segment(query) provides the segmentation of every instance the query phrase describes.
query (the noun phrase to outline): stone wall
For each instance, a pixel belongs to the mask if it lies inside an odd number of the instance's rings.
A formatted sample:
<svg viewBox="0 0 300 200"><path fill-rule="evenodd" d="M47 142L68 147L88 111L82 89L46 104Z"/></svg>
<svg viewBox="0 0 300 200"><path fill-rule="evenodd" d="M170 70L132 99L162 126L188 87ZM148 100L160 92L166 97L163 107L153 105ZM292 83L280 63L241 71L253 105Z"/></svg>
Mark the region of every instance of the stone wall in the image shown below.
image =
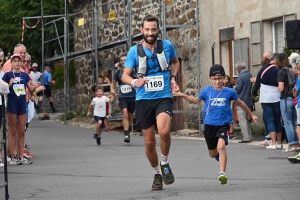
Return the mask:
<svg viewBox="0 0 300 200"><path fill-rule="evenodd" d="M197 43L196 39L197 31L193 29L180 28L168 32L166 37L174 43L178 58L182 59L183 89L184 92L194 95L198 93L197 74L200 66L196 63L197 59L196 51ZM99 7L98 12L99 12L98 21L99 26L98 31L99 35L98 40L100 45L119 41L125 38L128 32L127 5L123 5L124 0L119 0L109 4L109 11L115 11L117 14L117 18L111 21L107 20L108 14L103 12L103 7ZM91 86L95 83L95 71L93 54L75 59L75 65L78 93L76 102L79 110L85 109L90 102L90 98L92 94L90 90ZM195 14L196 12L196 0L189 0L185 1L179 0L166 0L166 24L171 25L196 24ZM75 46L75 51L81 51L93 47L92 32L93 20L93 13L90 11L78 15L74 20L75 27L78 32L74 34ZM133 35L140 34L139 26L142 18L147 14L152 14L160 17L160 0L132 0L132 31ZM115 46L106 50L98 52L99 74L104 69L110 70L112 74L115 70L113 64L117 62L120 55L127 52L129 48L126 44L121 46ZM198 117L190 114L185 114L185 128L194 127L198 125ZM91 8L91 2L87 0L87 3L78 6L76 12L84 9ZM197 106L188 103L184 100L184 109L189 110L197 110ZM78 18L84 18L85 22L84 26L77 26ZM117 102L115 102L114 110L117 111ZM98 0L99 6L102 2Z"/></svg>
<svg viewBox="0 0 300 200"><path fill-rule="evenodd" d="M75 86L74 88L70 88L69 97L69 99L64 96L64 91L63 89L59 90L52 90L52 93L54 104L55 109L60 113L63 113L64 111L64 103L67 102L66 105L67 107L65 108L68 108L68 103L70 103L69 108L70 106L70 110L74 111L78 109L77 102L78 90ZM42 107L42 111L44 107L44 111L48 113L51 112L51 109L47 98L45 96L43 102ZM87 107L86 108L87 110Z"/></svg>

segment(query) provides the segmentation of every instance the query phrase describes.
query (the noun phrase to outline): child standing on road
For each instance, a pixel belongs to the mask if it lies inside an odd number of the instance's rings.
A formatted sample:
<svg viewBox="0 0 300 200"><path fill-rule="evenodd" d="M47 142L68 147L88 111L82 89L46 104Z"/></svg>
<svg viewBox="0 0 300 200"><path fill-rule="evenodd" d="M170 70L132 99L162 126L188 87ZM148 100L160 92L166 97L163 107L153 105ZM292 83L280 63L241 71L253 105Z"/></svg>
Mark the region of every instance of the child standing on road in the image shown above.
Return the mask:
<svg viewBox="0 0 300 200"><path fill-rule="evenodd" d="M173 91L173 95L176 96L182 97L188 101L194 103L199 103L202 99L205 103L204 110L204 122L205 126L204 131L204 135L208 148L210 157L214 158L219 162L220 168L220 172L218 178L221 184L227 184L227 178L225 173L227 161L227 155L225 145L229 144L228 143L228 131L232 122L232 112L230 106L232 100L238 103L243 109L248 112L256 123L259 119L252 113L244 102L239 99L237 94L234 90L223 85L223 80L225 76L225 72L223 66L219 65L213 65L210 69L209 77L214 86L208 86L203 89L197 97L193 97L182 93L180 91L176 92Z"/></svg>
<svg viewBox="0 0 300 200"><path fill-rule="evenodd" d="M104 95L104 91L102 87L96 87L95 92L95 99L94 97L89 107L87 115L89 118L92 109L94 109L94 118L97 123L96 128L96 133L94 134L94 138L95 138L98 145L102 144L101 143L101 136L100 138L102 128L103 128L105 117L106 119L106 103L110 101L111 103L114 99L114 98L113 94L110 99Z"/></svg>

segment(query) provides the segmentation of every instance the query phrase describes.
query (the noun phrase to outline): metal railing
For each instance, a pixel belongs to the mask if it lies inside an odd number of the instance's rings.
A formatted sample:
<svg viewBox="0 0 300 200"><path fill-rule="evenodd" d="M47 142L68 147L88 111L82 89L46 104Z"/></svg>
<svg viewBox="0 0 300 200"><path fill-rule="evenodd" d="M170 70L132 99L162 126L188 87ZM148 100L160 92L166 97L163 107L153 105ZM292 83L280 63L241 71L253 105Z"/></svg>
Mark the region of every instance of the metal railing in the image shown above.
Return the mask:
<svg viewBox="0 0 300 200"><path fill-rule="evenodd" d="M6 125L5 108L5 99L3 94L1 95L2 103L2 123L3 139L4 140L0 141L0 145L2 145L3 149L2 147L3 152L2 156L2 160L4 164L4 183L2 184L0 184L0 188L4 187L5 191L5 200L7 200L9 199L8 188L8 180L7 167L7 163L6 146L6 139L7 141L6 134Z"/></svg>

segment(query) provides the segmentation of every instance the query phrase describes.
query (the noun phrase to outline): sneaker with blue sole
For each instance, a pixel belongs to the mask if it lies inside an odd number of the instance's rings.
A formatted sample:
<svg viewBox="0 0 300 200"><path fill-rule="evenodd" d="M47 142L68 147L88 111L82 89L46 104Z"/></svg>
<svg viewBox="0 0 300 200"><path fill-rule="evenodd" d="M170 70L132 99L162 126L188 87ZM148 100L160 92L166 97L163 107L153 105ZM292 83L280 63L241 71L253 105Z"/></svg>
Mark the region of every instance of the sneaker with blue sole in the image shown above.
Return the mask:
<svg viewBox="0 0 300 200"><path fill-rule="evenodd" d="M227 178L225 172L220 172L218 178L218 180L220 181L220 185L221 184L224 185L222 184L227 184Z"/></svg>

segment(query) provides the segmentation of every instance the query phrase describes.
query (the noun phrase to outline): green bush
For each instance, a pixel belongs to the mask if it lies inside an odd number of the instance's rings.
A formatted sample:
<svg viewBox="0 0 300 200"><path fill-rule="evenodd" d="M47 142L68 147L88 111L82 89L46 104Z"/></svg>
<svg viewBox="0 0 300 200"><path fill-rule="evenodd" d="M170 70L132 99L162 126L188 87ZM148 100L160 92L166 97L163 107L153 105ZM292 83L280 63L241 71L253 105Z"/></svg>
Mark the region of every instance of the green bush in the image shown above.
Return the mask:
<svg viewBox="0 0 300 200"><path fill-rule="evenodd" d="M53 85L53 89L55 90L59 89L63 89L64 87L64 64L63 62L59 62L54 64L54 68L52 72L53 79L55 80L55 85ZM70 87L74 87L76 83L76 79L75 74L76 73L75 68L74 61L71 61L69 65L69 81Z"/></svg>
<svg viewBox="0 0 300 200"><path fill-rule="evenodd" d="M65 116L65 114L60 115L58 118L63 121L65 118L66 115L66 120L70 120L76 117L75 113L73 112L67 112Z"/></svg>

